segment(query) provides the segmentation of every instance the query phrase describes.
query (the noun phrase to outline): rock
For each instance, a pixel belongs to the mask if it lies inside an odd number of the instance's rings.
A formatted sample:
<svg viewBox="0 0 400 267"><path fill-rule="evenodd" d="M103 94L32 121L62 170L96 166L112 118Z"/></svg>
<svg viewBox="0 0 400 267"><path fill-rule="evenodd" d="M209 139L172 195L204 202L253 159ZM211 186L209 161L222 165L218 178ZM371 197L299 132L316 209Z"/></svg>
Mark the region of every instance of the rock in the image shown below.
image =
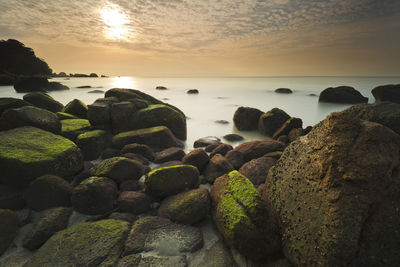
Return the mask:
<svg viewBox="0 0 400 267"><path fill-rule="evenodd" d="M91 126L90 122L88 120L84 119L67 119L65 120L61 120L61 135L71 140L71 141L75 141L77 137L85 132L90 130Z"/></svg>
<svg viewBox="0 0 400 267"><path fill-rule="evenodd" d="M199 90L197 89L189 89L187 92L187 94L199 94Z"/></svg>
<svg viewBox="0 0 400 267"><path fill-rule="evenodd" d="M223 136L224 139L230 142L235 142L244 140L244 139L241 135L235 134L227 134Z"/></svg>
<svg viewBox="0 0 400 267"><path fill-rule="evenodd" d="M157 153L156 153L154 162L157 163L162 163L170 161L179 160L180 162L185 155L185 153L182 148L175 147L171 147L163 150Z"/></svg>
<svg viewBox="0 0 400 267"><path fill-rule="evenodd" d="M221 124L229 124L229 122L225 120L217 120L213 122L216 122L214 123Z"/></svg>
<svg viewBox="0 0 400 267"><path fill-rule="evenodd" d="M154 89L159 90L167 90L167 87L163 86L156 86L156 88Z"/></svg>
<svg viewBox="0 0 400 267"><path fill-rule="evenodd" d="M216 267L231 267L235 266L235 264L231 254L229 250L226 246L222 240L220 240L216 242L208 249L207 250L200 263L199 266Z"/></svg>
<svg viewBox="0 0 400 267"><path fill-rule="evenodd" d="M292 142L298 138L299 137L304 135L303 130L302 128L295 128L291 130L290 131L288 135L289 141Z"/></svg>
<svg viewBox="0 0 400 267"><path fill-rule="evenodd" d="M30 106L31 104L24 100L13 98L0 98L0 117L3 113L5 110L10 109L18 108L26 106Z"/></svg>
<svg viewBox="0 0 400 267"><path fill-rule="evenodd" d="M274 221L267 214L259 193L252 183L244 176L235 170L229 173L216 179L211 189L211 197L213 205L213 217L219 231L230 246L236 249L245 256L253 260L258 261L264 260L277 254L280 250L280 239L277 228Z"/></svg>
<svg viewBox="0 0 400 267"><path fill-rule="evenodd" d="M136 143L143 144L155 149L161 149L171 147L183 147L183 145L173 134L167 127L163 126L158 126L150 128L143 129L130 131L117 134L113 137L112 142L113 147L121 149L123 147L128 144Z"/></svg>
<svg viewBox="0 0 400 267"><path fill-rule="evenodd" d="M120 211L125 212L136 214L139 214L147 212L150 208L152 202L150 197L144 193L132 191L124 191L126 192L122 192L117 200L117 204L119 208Z"/></svg>
<svg viewBox="0 0 400 267"><path fill-rule="evenodd" d="M290 140L288 136L286 135L282 135L278 137L277 140L278 141L279 141L285 144L286 145L290 143Z"/></svg>
<svg viewBox="0 0 400 267"><path fill-rule="evenodd" d="M101 157L102 159L106 159L114 157L117 157L121 155L120 150L111 148L107 148L102 152Z"/></svg>
<svg viewBox="0 0 400 267"><path fill-rule="evenodd" d="M205 147L211 144L220 144L221 142L221 140L217 137L213 136L209 136L207 137L201 138L195 141L194 144L194 148L203 147Z"/></svg>
<svg viewBox="0 0 400 267"><path fill-rule="evenodd" d="M221 176L229 172L234 170L233 166L221 155L220 154L216 154L215 156L211 158L209 162L204 171L204 176L207 181L211 184L213 183L216 178Z"/></svg>
<svg viewBox="0 0 400 267"><path fill-rule="evenodd" d="M261 157L257 159L254 159L244 164L239 170L239 172L249 179L256 187L261 184L265 183L268 173L269 169L276 163L276 159L269 157Z"/></svg>
<svg viewBox="0 0 400 267"><path fill-rule="evenodd" d="M162 102L153 97L138 90L132 89L114 88L109 90L105 92L105 97L115 97L120 101L125 101L144 100L146 103L151 104L163 104Z"/></svg>
<svg viewBox="0 0 400 267"><path fill-rule="evenodd" d="M276 131L272 137L273 139L277 139L281 136L284 135L288 135L292 129L298 128L302 128L303 124L301 119L292 117L288 120Z"/></svg>
<svg viewBox="0 0 400 267"><path fill-rule="evenodd" d="M32 251L37 249L43 245L51 236L57 232L67 228L68 224L68 220L72 213L72 208L59 207L50 209L44 211L38 219L34 223L33 228L25 237L23 241L23 247L28 249Z"/></svg>
<svg viewBox="0 0 400 267"><path fill-rule="evenodd" d="M378 102L388 101L400 104L400 84L389 84L391 85L386 85L375 87L372 91L373 96L375 97L375 101Z"/></svg>
<svg viewBox="0 0 400 267"><path fill-rule="evenodd" d="M226 153L228 154L225 155L225 159L231 164L234 169L238 170L244 163L244 157L242 152L236 150L232 150Z"/></svg>
<svg viewBox="0 0 400 267"><path fill-rule="evenodd" d="M128 131L134 129L136 129L133 121L133 117L137 109L133 103L128 101L123 101L121 102L112 104L111 115L111 121L112 129L114 133L118 133ZM148 127L143 127L146 128Z"/></svg>
<svg viewBox="0 0 400 267"><path fill-rule="evenodd" d="M145 191L150 195L156 197L163 198L189 189L193 189L199 187L199 172L196 167L189 165L179 165L175 166L160 168L152 171L147 174L145 182Z"/></svg>
<svg viewBox="0 0 400 267"><path fill-rule="evenodd" d="M92 176L97 176L110 178L119 184L124 181L133 179L138 180L143 175L144 169L143 164L135 160L130 159L122 157L114 157L112 158L106 159L96 164L90 171Z"/></svg>
<svg viewBox="0 0 400 267"><path fill-rule="evenodd" d="M240 107L235 111L233 119L235 125L238 130L243 131L252 130L256 130L258 127L258 122L260 117L263 113L263 112L257 109L248 107Z"/></svg>
<svg viewBox="0 0 400 267"><path fill-rule="evenodd" d="M0 74L0 86L7 86L14 85L15 81L16 81L16 77L9 75L4 74Z"/></svg>
<svg viewBox="0 0 400 267"><path fill-rule="evenodd" d="M185 141L187 136L186 121L185 115L170 107L166 105L156 104L158 105L151 105L146 108L138 110L133 116L132 122L132 126L137 129L147 128L157 126L165 126L169 128L176 137Z"/></svg>
<svg viewBox="0 0 400 267"><path fill-rule="evenodd" d="M244 162L247 162L253 159L261 157L269 152L282 151L285 149L286 145L283 143L279 141L273 140L267 140L265 141L253 141L244 143L237 146L234 150L238 151L242 153L244 158Z"/></svg>
<svg viewBox="0 0 400 267"><path fill-rule="evenodd" d="M54 113L59 112L64 108L63 104L57 101L53 98L47 94L40 92L32 92L34 93L29 93L23 96L23 99L26 101L39 108L45 109Z"/></svg>
<svg viewBox="0 0 400 267"><path fill-rule="evenodd" d="M17 234L19 221L18 217L15 212L5 209L0 209L0 255L1 255L5 252L12 242L16 236Z"/></svg>
<svg viewBox="0 0 400 267"><path fill-rule="evenodd" d="M58 82L49 82L45 89L47 91L54 91L69 90L69 87L62 84Z"/></svg>
<svg viewBox="0 0 400 267"><path fill-rule="evenodd" d="M56 113L57 117L61 120L72 119L79 119L79 118L71 114L66 113L62 112L58 112Z"/></svg>
<svg viewBox="0 0 400 267"><path fill-rule="evenodd" d="M26 106L21 108L13 109L9 109L4 112L3 113L0 119L0 130L8 130L20 127L27 126L31 126L39 128L57 134L61 133L61 124L59 118L53 113L47 110L31 106Z"/></svg>
<svg viewBox="0 0 400 267"><path fill-rule="evenodd" d="M38 211L44 210L48 208L55 207L63 206L67 207L71 205L70 199L72 194L73 189L71 185L66 181L58 176L50 175L44 175L34 180L30 185L25 193L25 197L29 208Z"/></svg>
<svg viewBox="0 0 400 267"><path fill-rule="evenodd" d="M169 167L181 165L184 165L182 161L168 161L170 162L166 162L159 165L155 168L154 167L154 171L156 169L164 168L165 167Z"/></svg>
<svg viewBox="0 0 400 267"><path fill-rule="evenodd" d="M365 103L369 102L367 97L363 97L360 92L356 90L352 87L346 86L340 86L338 87L330 87L326 89L321 92L319 98L319 102L326 102L339 103L350 104Z"/></svg>
<svg viewBox="0 0 400 267"><path fill-rule="evenodd" d="M287 88L278 88L277 90L276 88L274 92L276 93L283 94L292 94L293 92L291 89Z"/></svg>
<svg viewBox="0 0 400 267"><path fill-rule="evenodd" d="M310 126L307 126L307 127L303 129L303 135L305 135L309 133L312 129L314 127Z"/></svg>
<svg viewBox="0 0 400 267"><path fill-rule="evenodd" d="M231 145L227 144L221 144L219 145L211 151L210 158L211 158L217 154L221 154L223 156L228 152L231 150L233 150L233 147Z"/></svg>
<svg viewBox="0 0 400 267"><path fill-rule="evenodd" d="M263 157L269 157L273 158L277 160L280 159L281 156L283 152L281 151L276 151L274 152L270 152L264 155Z"/></svg>
<svg viewBox="0 0 400 267"><path fill-rule="evenodd" d="M126 213L114 212L106 219L109 219L120 220L125 221L129 223L132 223L137 220L137 216L133 214L129 213Z"/></svg>
<svg viewBox="0 0 400 267"><path fill-rule="evenodd" d="M205 151L207 152L211 152L215 149L221 144L223 143L219 143L217 144L211 144L207 146L206 145Z"/></svg>
<svg viewBox="0 0 400 267"><path fill-rule="evenodd" d="M63 177L68 177L73 175L82 169L83 163L83 159L78 147L71 141L62 137L43 130L32 127L22 127L11 130L0 132L0 168L3 174L0 177L0 182L7 185L26 186L33 180L42 175L50 173Z"/></svg>
<svg viewBox="0 0 400 267"><path fill-rule="evenodd" d="M20 93L25 92L33 92L42 91L42 92L46 91L47 87L49 83L46 77L35 77L31 76L33 77L20 77L15 81L14 85L14 89L18 92Z"/></svg>
<svg viewBox="0 0 400 267"><path fill-rule="evenodd" d="M98 177L90 177L82 182L76 187L74 188L71 199L71 202L75 210L81 213L91 215L103 214L112 210L115 201L118 193L117 186L114 181L108 178Z"/></svg>
<svg viewBox="0 0 400 267"><path fill-rule="evenodd" d="M144 165L148 166L150 164L149 160L141 155L132 153L124 153L126 154L122 154L121 157L123 157L131 159L138 161Z"/></svg>
<svg viewBox="0 0 400 267"><path fill-rule="evenodd" d="M199 249L203 246L203 237L201 231L197 228L190 226L176 224L165 218L154 216L148 216L140 219L134 222L130 233L126 241L124 255L133 254L143 252L155 252L160 255L175 256L181 255L182 253L189 252L193 252Z"/></svg>
<svg viewBox="0 0 400 267"><path fill-rule="evenodd" d="M185 155L182 159L182 161L184 164L196 166L200 173L201 173L209 161L209 157L206 152L202 148L198 148Z"/></svg>
<svg viewBox="0 0 400 267"><path fill-rule="evenodd" d="M93 104L89 105L88 106L87 116L91 124L98 127L102 127L105 129L109 128L111 124L111 106L114 100L115 99L110 99L110 101L98 99ZM117 101L116 98L115 101Z"/></svg>
<svg viewBox="0 0 400 267"><path fill-rule="evenodd" d="M281 158L269 173L263 196L270 213L277 217L281 223L281 232L285 241L284 252L287 259L295 265L309 265L330 266L334 265L371 266L384 265L395 266L400 264L399 243L400 233L397 229L400 222L399 205L397 200L400 196L399 160L400 137L386 127L378 124L360 120L350 113L332 113L323 121L316 125L308 135L299 138L286 148Z"/></svg>
<svg viewBox="0 0 400 267"><path fill-rule="evenodd" d="M89 77L92 77L96 78L99 76L95 73L90 73Z"/></svg>
<svg viewBox="0 0 400 267"><path fill-rule="evenodd" d="M133 143L135 144L128 144L123 147L121 151L121 153L125 154L126 153L132 153L137 154L143 156L149 160L150 161L154 161L155 156L153 152L149 146L143 144L139 144Z"/></svg>
<svg viewBox="0 0 400 267"><path fill-rule="evenodd" d="M116 264L122 252L125 239L129 231L129 223L119 220L108 220L94 222L80 223L56 233L36 252L31 260L25 265L26 267L57 266L112 266Z"/></svg>
<svg viewBox="0 0 400 267"><path fill-rule="evenodd" d="M144 184L140 182L137 180L128 180L121 183L120 182L119 188L120 192L129 191L141 191L143 188L144 190Z"/></svg>
<svg viewBox="0 0 400 267"><path fill-rule="evenodd" d="M400 134L400 104L389 102L382 102L369 105L371 104L362 104L353 106L342 112L352 116L365 120L378 123L383 125L391 129L398 134Z"/></svg>
<svg viewBox="0 0 400 267"><path fill-rule="evenodd" d="M92 88L92 86L88 85L84 85L86 86L78 86L75 88L81 89L85 89Z"/></svg>
<svg viewBox="0 0 400 267"><path fill-rule="evenodd" d="M105 92L102 90L95 89L97 90L92 90L87 92L87 93L94 94L102 94Z"/></svg>
<svg viewBox="0 0 400 267"><path fill-rule="evenodd" d="M209 193L207 188L200 188L181 193L167 198L163 200L160 207L158 211L159 216L167 218L176 223L181 224L193 224L198 222L204 219L209 215L210 207L211 200L210 199Z"/></svg>
<svg viewBox="0 0 400 267"><path fill-rule="evenodd" d="M76 116L82 119L87 119L88 108L85 103L84 104L81 100L75 99L70 102L63 108L62 112L68 113Z"/></svg>
<svg viewBox="0 0 400 267"><path fill-rule="evenodd" d="M143 253L145 254L133 254L122 258L119 262L118 267L141 266L153 266L174 267L187 267L188 263L185 255L179 256L166 256L154 255L150 255Z"/></svg>
<svg viewBox="0 0 400 267"><path fill-rule="evenodd" d="M107 134L104 130L92 130L94 131L89 131L81 134L77 136L76 141L76 143L81 150L82 153L85 160L94 160L100 157L101 154L107 146L109 142L109 138Z"/></svg>
<svg viewBox="0 0 400 267"><path fill-rule="evenodd" d="M286 121L290 119L290 116L284 111L278 108L273 108L273 109L261 115L261 116L258 123L258 130L263 134L268 136L272 136Z"/></svg>
<svg viewBox="0 0 400 267"><path fill-rule="evenodd" d="M0 184L0 209L4 209L17 210L23 209L26 205L26 202L24 198L24 189L22 188L9 186Z"/></svg>

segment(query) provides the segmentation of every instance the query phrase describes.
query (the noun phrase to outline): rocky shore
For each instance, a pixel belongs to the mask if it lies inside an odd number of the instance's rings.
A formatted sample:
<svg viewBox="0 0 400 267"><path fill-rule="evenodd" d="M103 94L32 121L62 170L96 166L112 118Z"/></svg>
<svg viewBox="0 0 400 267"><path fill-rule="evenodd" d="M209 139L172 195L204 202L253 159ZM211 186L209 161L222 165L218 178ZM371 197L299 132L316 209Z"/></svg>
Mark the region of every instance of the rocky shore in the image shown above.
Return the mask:
<svg viewBox="0 0 400 267"><path fill-rule="evenodd" d="M137 90L116 88L106 91L103 97L88 105L76 98L65 106L45 93L30 90L22 99L0 98L0 237L0 266L265 266L400 266L400 232L400 120L399 85L375 87L373 93L377 100L376 104L360 104L330 115L315 126L304 127L301 118L292 117L283 110L276 108L264 111L249 107L239 107L233 115L234 126L241 131L258 130L266 139L245 142L233 147L230 141L241 140L241 135L230 134L224 137L226 142L216 137L205 137L196 141L190 151L182 149L187 136L186 115L178 108ZM365 98L349 87L328 88L320 96L320 102L365 103Z"/></svg>

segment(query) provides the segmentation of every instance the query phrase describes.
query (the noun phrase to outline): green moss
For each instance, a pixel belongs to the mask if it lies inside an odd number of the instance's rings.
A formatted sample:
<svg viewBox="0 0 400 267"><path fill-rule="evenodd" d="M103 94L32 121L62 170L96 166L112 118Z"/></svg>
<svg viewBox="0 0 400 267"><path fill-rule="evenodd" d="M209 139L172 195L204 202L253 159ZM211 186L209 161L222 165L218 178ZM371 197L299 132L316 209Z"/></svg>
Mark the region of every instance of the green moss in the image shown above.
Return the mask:
<svg viewBox="0 0 400 267"><path fill-rule="evenodd" d="M62 132L70 132L85 129L89 128L91 126L89 121L85 119L66 119L68 120L63 120L61 121L62 125Z"/></svg>
<svg viewBox="0 0 400 267"><path fill-rule="evenodd" d="M261 119L262 119L273 116L274 114L271 112L267 112L261 115Z"/></svg>
<svg viewBox="0 0 400 267"><path fill-rule="evenodd" d="M94 138L100 138L105 135L105 131L103 130L92 130L94 131L90 131L80 134L77 138L77 140L91 139Z"/></svg>
<svg viewBox="0 0 400 267"><path fill-rule="evenodd" d="M131 136L140 135L144 135L157 132L163 131L167 129L167 127L163 126L156 126L158 127L154 127L142 129L131 131L121 133L114 136L113 141L118 139L125 138Z"/></svg>
<svg viewBox="0 0 400 267"><path fill-rule="evenodd" d="M74 115L68 113L62 112L58 112L56 113L57 117L61 120L72 119L78 119L78 117Z"/></svg>

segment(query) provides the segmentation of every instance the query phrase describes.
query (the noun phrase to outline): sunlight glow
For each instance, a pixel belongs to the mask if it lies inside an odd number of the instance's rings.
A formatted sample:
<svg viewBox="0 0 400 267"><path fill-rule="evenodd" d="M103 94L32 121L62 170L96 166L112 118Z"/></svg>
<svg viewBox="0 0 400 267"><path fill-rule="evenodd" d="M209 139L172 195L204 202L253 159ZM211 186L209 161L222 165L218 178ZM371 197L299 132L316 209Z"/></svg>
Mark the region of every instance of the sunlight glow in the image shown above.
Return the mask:
<svg viewBox="0 0 400 267"><path fill-rule="evenodd" d="M113 80L112 86L118 88L126 88L131 89L135 88L135 83L132 77L114 77Z"/></svg>
<svg viewBox="0 0 400 267"><path fill-rule="evenodd" d="M112 4L108 4L100 10L101 17L105 25L105 29L106 37L110 39L128 39L130 32L129 25L128 27L129 22L129 18L118 5Z"/></svg>

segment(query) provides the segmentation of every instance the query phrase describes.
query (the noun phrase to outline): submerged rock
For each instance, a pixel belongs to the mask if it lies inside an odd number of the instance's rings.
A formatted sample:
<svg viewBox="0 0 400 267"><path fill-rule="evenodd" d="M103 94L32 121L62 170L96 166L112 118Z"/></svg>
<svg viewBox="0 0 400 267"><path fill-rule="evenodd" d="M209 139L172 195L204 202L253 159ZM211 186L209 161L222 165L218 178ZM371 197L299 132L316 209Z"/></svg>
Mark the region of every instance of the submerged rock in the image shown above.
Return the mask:
<svg viewBox="0 0 400 267"><path fill-rule="evenodd" d="M367 97L363 97L360 92L356 90L352 87L346 86L340 86L338 87L330 87L326 89L321 92L319 98L319 102L326 102L339 103L350 104L365 103L369 102Z"/></svg>
<svg viewBox="0 0 400 267"><path fill-rule="evenodd" d="M379 86L373 89L372 93L375 98L376 102L390 101L396 103L400 104L400 84L395 85L391 84L392 85L387 85Z"/></svg>
<svg viewBox="0 0 400 267"><path fill-rule="evenodd" d="M199 94L199 90L197 89L189 89L187 92L187 94Z"/></svg>
<svg viewBox="0 0 400 267"><path fill-rule="evenodd" d="M287 259L296 265L340 266L344 265L361 266L371 266L382 265L395 266L400 264L399 245L400 233L398 229L400 222L399 205L398 200L400 196L400 180L398 169L400 165L400 137L388 128L379 124L360 120L351 113L344 112L331 114L307 135L299 138L288 146L275 166L271 168L263 194L270 214L274 214L281 223L281 230L285 244L284 253Z"/></svg>
<svg viewBox="0 0 400 267"><path fill-rule="evenodd" d="M33 180L42 175L51 173L63 177L68 177L74 175L83 168L83 159L78 147L72 142L65 138L37 128L31 127L22 127L11 130L0 132L0 168L3 174L0 177L1 183L11 185L27 186Z"/></svg>
<svg viewBox="0 0 400 267"><path fill-rule="evenodd" d="M241 135L235 134L227 134L223 136L224 139L230 142L235 142L244 140L244 139Z"/></svg>
<svg viewBox="0 0 400 267"><path fill-rule="evenodd" d="M249 130L256 130L258 127L258 122L260 117L263 113L263 112L257 109L248 107L240 107L235 111L233 119L234 123L238 130L244 131Z"/></svg>
<svg viewBox="0 0 400 267"><path fill-rule="evenodd" d="M278 88L273 92L281 94L292 94L293 92L291 89L287 88Z"/></svg>

